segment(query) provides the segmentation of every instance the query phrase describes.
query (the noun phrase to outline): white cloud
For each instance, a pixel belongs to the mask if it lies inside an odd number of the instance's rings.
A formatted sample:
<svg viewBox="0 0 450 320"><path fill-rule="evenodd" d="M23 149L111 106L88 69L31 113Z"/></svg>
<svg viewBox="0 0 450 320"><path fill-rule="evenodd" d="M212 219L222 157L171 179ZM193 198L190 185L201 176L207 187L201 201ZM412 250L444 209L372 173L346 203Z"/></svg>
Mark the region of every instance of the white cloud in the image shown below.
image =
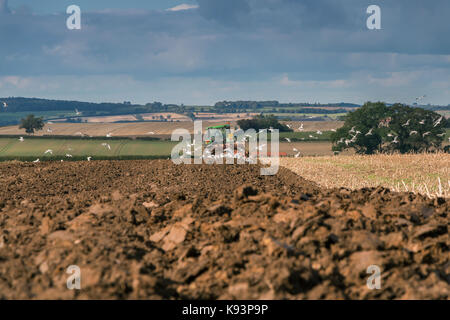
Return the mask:
<svg viewBox="0 0 450 320"><path fill-rule="evenodd" d="M196 5L185 4L181 4L174 7L165 10L168 11L180 11L187 10L196 9L200 6Z"/></svg>

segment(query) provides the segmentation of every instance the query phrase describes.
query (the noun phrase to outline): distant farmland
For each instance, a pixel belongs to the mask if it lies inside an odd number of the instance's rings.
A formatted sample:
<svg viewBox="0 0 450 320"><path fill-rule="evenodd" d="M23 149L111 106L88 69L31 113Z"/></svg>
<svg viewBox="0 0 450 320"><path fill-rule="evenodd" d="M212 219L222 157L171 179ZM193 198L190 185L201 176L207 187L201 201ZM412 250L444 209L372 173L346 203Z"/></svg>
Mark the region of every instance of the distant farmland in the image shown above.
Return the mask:
<svg viewBox="0 0 450 320"><path fill-rule="evenodd" d="M80 135L81 132L83 135L103 137L110 133L114 136L146 136L169 137L175 129L186 129L193 133L195 124L191 121L185 121L183 122L140 122L118 123L60 123L46 124L43 130L36 133L37 136L46 135ZM299 132L299 128L302 123L305 132L318 130L327 131L341 127L344 122L336 121L307 121L303 122L299 121L296 122L291 121L282 123L289 124L295 132ZM22 135L26 133L16 125L14 126L0 127L0 135ZM216 125L221 122L213 121L203 121L203 131L209 126ZM236 121L229 121L232 126L236 126ZM223 123L227 123L228 121L223 121ZM49 133L48 129L52 130Z"/></svg>
<svg viewBox="0 0 450 320"><path fill-rule="evenodd" d="M31 161L38 158L42 161L47 160L58 160L62 159L71 160L86 160L87 156L92 156L93 160L98 159L128 159L151 158L169 158L173 147L179 142L165 141L154 141L126 139L77 139L47 138L27 138L25 135L23 143L16 138L0 138L0 160L18 160ZM298 151L294 151L294 148L300 151L301 155L313 156L332 155L331 146L330 142L324 141L320 142L296 142L290 143L284 142L280 143L279 151L289 156L295 155ZM44 154L48 149L52 150L52 154ZM66 158L67 154L72 155L73 158ZM106 146L109 145L111 149Z"/></svg>

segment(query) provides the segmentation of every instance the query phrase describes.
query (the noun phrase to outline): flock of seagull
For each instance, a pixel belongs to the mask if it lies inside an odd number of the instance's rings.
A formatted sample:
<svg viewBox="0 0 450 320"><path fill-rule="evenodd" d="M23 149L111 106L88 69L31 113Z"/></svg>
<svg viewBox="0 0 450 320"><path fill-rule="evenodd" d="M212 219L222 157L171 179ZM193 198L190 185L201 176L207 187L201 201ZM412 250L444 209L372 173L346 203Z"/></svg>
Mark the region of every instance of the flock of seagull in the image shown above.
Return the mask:
<svg viewBox="0 0 450 320"><path fill-rule="evenodd" d="M108 143L102 143L101 146L106 148L110 151L112 146ZM44 152L44 155L53 155L53 149L49 149ZM112 138L112 133L107 133L105 138ZM73 158L73 155L66 153L65 156L67 158ZM48 126L47 130L50 134L54 130L49 127ZM25 140L22 136L18 138L20 142L24 142ZM80 132L78 132L74 134L77 135L85 136L86 135ZM86 157L87 161L91 161L92 160L92 156L90 156ZM39 163L40 159L38 157L37 159L32 162L34 163ZM72 151L73 149L69 147L67 150ZM154 132L150 132L146 134L155 134ZM62 163L65 160L61 160Z"/></svg>
<svg viewBox="0 0 450 320"><path fill-rule="evenodd" d="M363 134L359 131L355 130L356 126L353 126L348 132L352 138L350 139L341 138L338 142L338 144L343 144L345 143L348 147L350 143L355 143L359 134ZM387 136L391 138L393 137L393 139L391 143L395 144L399 143L398 138L400 137L396 136L395 136L391 133L387 134ZM440 118L436 119L433 123L433 128L437 127L442 121L444 117L442 115ZM411 119L408 119L403 125L402 123L402 127L408 127L411 123ZM365 136L369 136L373 135L373 132L374 128L371 128L365 135ZM410 136L419 134L417 130L412 130L409 134ZM423 138L424 138L432 133L433 132L428 131L422 134ZM421 126L425 124L425 119L422 120L418 122ZM440 137L441 137L445 136L446 132L439 134L436 135ZM450 139L449 137L449 141L450 143Z"/></svg>
<svg viewBox="0 0 450 320"><path fill-rule="evenodd" d="M214 155L207 149L202 157L209 160L213 160L219 158L227 158L229 157L237 159L241 158L250 162L254 160L250 157L246 158L239 153L234 153L234 151L228 148L224 149L225 153L218 155ZM357 141L358 137L363 132L356 130L356 126L353 126L348 132L352 139L347 139L343 137L336 143L340 144L344 144L347 146ZM185 156L192 156L192 148L195 144L195 139L192 144L188 144L184 150L181 159ZM391 143L395 144L399 143L398 139L399 137L390 133L386 136L393 138ZM438 126L442 121L444 117L442 116L433 122L433 127ZM295 153L294 157L296 158L300 157L301 153L297 148L293 147L292 149ZM107 143L102 143L101 145L111 151L111 145ZM363 136L372 136L374 128L372 128ZM412 119L409 119L401 126L406 127L410 125ZM302 122L298 129L299 133L304 131L304 125ZM44 155L47 154L53 155L53 150L49 149L44 152ZM410 136L420 134L415 130L410 131ZM432 133L428 131L422 134L424 138ZM318 137L310 134L308 138L315 139L319 139ZM112 138L112 133L110 132L106 134L106 138ZM322 130L317 130L316 135L323 135ZM289 143L292 143L291 139L287 137L283 138ZM421 126L425 124L425 119L418 122ZM262 151L265 144L258 147L258 151ZM65 156L68 158L74 158L71 154L67 153ZM48 126L47 132L52 133L53 129ZM146 133L147 134L154 135L156 132L151 131ZM83 132L78 132L74 135L79 135L84 136ZM440 137L445 136L446 133L436 134ZM23 137L19 137L20 143L25 141ZM82 114L76 109L75 109L77 116ZM268 130L272 133L274 129L271 126ZM92 157L88 156L86 161L91 161ZM32 162L36 163L41 161L39 158ZM244 141L251 136L246 135L243 140ZM6 109L7 104L3 101L3 105ZM292 129L291 125L287 124L288 128ZM194 150L194 152L201 148L201 146ZM336 132L336 129L331 129L331 131ZM305 140L305 138L301 138L301 140ZM262 129L259 133L263 131Z"/></svg>

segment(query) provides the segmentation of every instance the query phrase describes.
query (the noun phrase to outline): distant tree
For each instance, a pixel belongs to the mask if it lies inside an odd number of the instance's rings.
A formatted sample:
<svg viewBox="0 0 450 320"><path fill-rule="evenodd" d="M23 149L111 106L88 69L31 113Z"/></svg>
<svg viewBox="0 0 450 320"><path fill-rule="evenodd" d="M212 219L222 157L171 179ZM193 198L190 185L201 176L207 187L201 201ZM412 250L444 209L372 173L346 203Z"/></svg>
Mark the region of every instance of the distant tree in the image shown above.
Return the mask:
<svg viewBox="0 0 450 320"><path fill-rule="evenodd" d="M446 119L435 112L418 108L413 108L400 104L396 104L390 107L380 102L374 103L368 102L359 109L346 115L344 126L339 129L332 135L333 151L340 151L352 148L359 154L372 154L376 152L392 152L397 151L401 153L428 151L440 148L445 135Z"/></svg>
<svg viewBox="0 0 450 320"><path fill-rule="evenodd" d="M256 116L251 119L242 119L237 121L238 126L243 130L253 129L257 130L273 128L273 129L277 129L281 132L289 132L293 130L285 125L280 123L277 118L273 115L268 115L266 116L261 114Z"/></svg>
<svg viewBox="0 0 450 320"><path fill-rule="evenodd" d="M393 143L391 139L387 139L387 144L384 149L398 151L402 153L411 152L418 152L434 150L440 148L445 136L446 119L436 112L419 108L413 108L400 104L396 104L389 108L390 115L392 119L389 128L389 132L399 142Z"/></svg>
<svg viewBox="0 0 450 320"><path fill-rule="evenodd" d="M388 108L385 104L380 102L374 103L368 102L359 109L346 115L344 126L338 129L337 132L332 135L333 151L342 151L346 149L353 148L359 154L371 154L377 151L381 151L382 137L386 128L378 125L383 119L388 117Z"/></svg>
<svg viewBox="0 0 450 320"><path fill-rule="evenodd" d="M196 117L193 112L187 112L186 115L188 117L193 121L195 121Z"/></svg>
<svg viewBox="0 0 450 320"><path fill-rule="evenodd" d="M36 131L42 130L44 126L43 118L42 117L36 118L34 115L30 114L25 118L21 119L21 123L19 127L19 129L25 129L26 133L28 134L32 134Z"/></svg>

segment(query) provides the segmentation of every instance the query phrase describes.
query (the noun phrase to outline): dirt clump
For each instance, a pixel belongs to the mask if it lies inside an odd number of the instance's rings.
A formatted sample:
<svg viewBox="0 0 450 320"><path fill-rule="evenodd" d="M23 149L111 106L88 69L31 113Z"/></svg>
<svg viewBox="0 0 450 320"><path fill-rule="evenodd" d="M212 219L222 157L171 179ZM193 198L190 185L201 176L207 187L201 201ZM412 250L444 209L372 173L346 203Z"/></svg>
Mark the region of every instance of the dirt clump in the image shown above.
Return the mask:
<svg viewBox="0 0 450 320"><path fill-rule="evenodd" d="M97 162L47 163L0 163L0 299L303 299L448 299L450 286L449 239L448 233L450 202L444 199L430 199L410 193L394 193L384 188L356 190L339 189L325 190L282 167L276 176L261 176L257 165L175 165L168 161L101 161ZM77 265L81 272L81 290L67 290L68 266ZM367 272L368 266L377 266L381 272L380 289L370 289L367 283L372 274Z"/></svg>

